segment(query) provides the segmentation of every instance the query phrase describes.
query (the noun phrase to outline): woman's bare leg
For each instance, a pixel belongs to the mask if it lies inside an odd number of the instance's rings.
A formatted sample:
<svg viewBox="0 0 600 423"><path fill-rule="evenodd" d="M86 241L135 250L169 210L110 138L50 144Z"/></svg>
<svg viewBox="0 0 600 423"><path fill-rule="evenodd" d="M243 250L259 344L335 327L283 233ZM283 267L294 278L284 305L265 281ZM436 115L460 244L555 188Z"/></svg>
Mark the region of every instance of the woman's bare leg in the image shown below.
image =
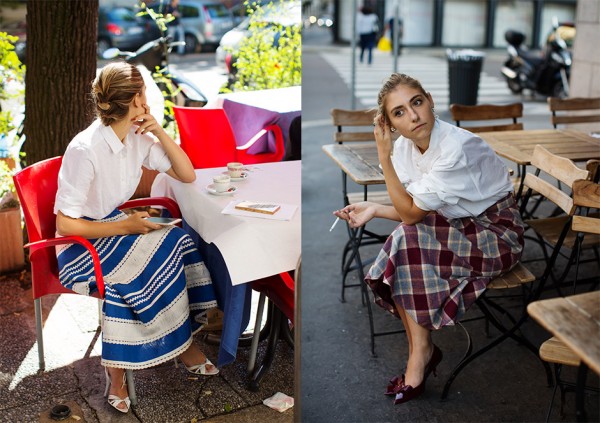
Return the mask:
<svg viewBox="0 0 600 423"><path fill-rule="evenodd" d="M420 325L408 315L400 305L396 304L397 309L401 317L404 316L403 320L409 341L409 357L405 374L405 384L414 387L418 386L422 383L425 371L425 368L429 361L433 352L433 345L430 330Z"/></svg>
<svg viewBox="0 0 600 423"><path fill-rule="evenodd" d="M124 381L124 375L125 371L124 369L107 367L107 370L109 374L111 379L111 383L109 391L109 395L115 395L121 399L124 399L128 397L127 385ZM124 410L128 407L124 402L120 402L117 407Z"/></svg>

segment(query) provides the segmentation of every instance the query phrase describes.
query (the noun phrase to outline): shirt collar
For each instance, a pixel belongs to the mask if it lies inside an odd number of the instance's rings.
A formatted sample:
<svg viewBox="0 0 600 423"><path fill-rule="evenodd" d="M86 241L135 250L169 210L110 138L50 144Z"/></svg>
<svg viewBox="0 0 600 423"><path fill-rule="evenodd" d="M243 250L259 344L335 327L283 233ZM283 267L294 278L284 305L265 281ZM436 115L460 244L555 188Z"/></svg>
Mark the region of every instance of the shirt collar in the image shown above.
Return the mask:
<svg viewBox="0 0 600 423"><path fill-rule="evenodd" d="M113 153L119 153L125 146L118 137L110 126L100 125L100 132Z"/></svg>

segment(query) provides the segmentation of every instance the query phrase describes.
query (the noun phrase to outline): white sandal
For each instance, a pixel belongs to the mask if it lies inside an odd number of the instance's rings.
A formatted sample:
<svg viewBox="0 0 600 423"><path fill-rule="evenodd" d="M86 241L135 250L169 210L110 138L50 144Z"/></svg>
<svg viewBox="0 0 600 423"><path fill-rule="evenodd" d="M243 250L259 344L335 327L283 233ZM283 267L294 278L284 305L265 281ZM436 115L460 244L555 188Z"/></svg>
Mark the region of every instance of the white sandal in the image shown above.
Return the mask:
<svg viewBox="0 0 600 423"><path fill-rule="evenodd" d="M195 375L205 375L210 376L219 374L219 370L206 356L206 361L201 364L190 366L185 365L181 359L179 359L182 363L188 372ZM213 368L210 372L206 368L207 365L213 366ZM175 359L176 368L177 366L177 359Z"/></svg>
<svg viewBox="0 0 600 423"><path fill-rule="evenodd" d="M112 381L108 371L106 367L105 368L106 382L106 386L105 390L104 395L107 399L108 403L114 408L120 412L124 413L128 413L131 403L129 396L123 399L115 395L108 395ZM126 374L124 372L123 377L123 383L122 388L127 384L126 378ZM119 408L120 403L125 403L125 408Z"/></svg>

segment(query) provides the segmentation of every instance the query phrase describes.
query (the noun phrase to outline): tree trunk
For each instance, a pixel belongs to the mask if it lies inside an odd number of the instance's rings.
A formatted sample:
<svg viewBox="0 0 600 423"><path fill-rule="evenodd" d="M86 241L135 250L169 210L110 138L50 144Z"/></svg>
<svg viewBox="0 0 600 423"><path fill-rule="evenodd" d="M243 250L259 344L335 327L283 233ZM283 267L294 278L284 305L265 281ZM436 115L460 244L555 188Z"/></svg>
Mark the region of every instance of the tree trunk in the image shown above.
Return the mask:
<svg viewBox="0 0 600 423"><path fill-rule="evenodd" d="M64 154L66 146L76 134L86 128L94 118L89 95L92 81L96 73L96 45L98 18L98 0L83 0L79 1L65 0L27 0L27 44L26 48L27 68L25 80L26 114L24 130L26 137L25 150L27 163L31 164L44 159Z"/></svg>

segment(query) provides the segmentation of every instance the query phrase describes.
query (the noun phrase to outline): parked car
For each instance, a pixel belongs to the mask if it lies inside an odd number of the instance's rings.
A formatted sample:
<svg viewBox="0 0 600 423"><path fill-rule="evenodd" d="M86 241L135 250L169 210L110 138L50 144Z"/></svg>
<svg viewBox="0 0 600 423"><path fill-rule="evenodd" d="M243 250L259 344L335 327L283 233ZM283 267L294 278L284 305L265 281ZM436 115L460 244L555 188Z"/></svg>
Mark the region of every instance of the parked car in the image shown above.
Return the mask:
<svg viewBox="0 0 600 423"><path fill-rule="evenodd" d="M211 47L214 49L219 43L222 36L234 26L231 12L219 1L212 0L208 1L202 0L181 0L179 3L181 14L180 20L184 30L186 46L186 53L191 53ZM165 9L168 4L168 0L166 0L161 3L156 2L148 6L158 13L164 13Z"/></svg>
<svg viewBox="0 0 600 423"><path fill-rule="evenodd" d="M100 6L98 16L98 38L97 49L98 57L102 57L103 54L108 48L115 47L121 50L134 51L147 42L160 36L158 29L154 24L136 16L136 12L132 9L125 7L116 7Z"/></svg>
<svg viewBox="0 0 600 423"><path fill-rule="evenodd" d="M301 26L301 6L300 1L294 1L283 0L275 3L270 6L263 6L264 13L260 13L247 17L237 26L222 37L215 56L217 65L221 67L228 73L230 81L234 79L236 70L234 65L236 54L243 40L249 36L249 27L252 21L258 19L262 22L266 23L265 30L272 31L274 27L286 27L296 25ZM276 44L281 34L277 33L273 38Z"/></svg>
<svg viewBox="0 0 600 423"><path fill-rule="evenodd" d="M248 15L248 8L254 9L258 6L264 6L273 0L256 0L247 4L245 1L243 1L231 7L230 10L233 18L234 26L238 26Z"/></svg>

